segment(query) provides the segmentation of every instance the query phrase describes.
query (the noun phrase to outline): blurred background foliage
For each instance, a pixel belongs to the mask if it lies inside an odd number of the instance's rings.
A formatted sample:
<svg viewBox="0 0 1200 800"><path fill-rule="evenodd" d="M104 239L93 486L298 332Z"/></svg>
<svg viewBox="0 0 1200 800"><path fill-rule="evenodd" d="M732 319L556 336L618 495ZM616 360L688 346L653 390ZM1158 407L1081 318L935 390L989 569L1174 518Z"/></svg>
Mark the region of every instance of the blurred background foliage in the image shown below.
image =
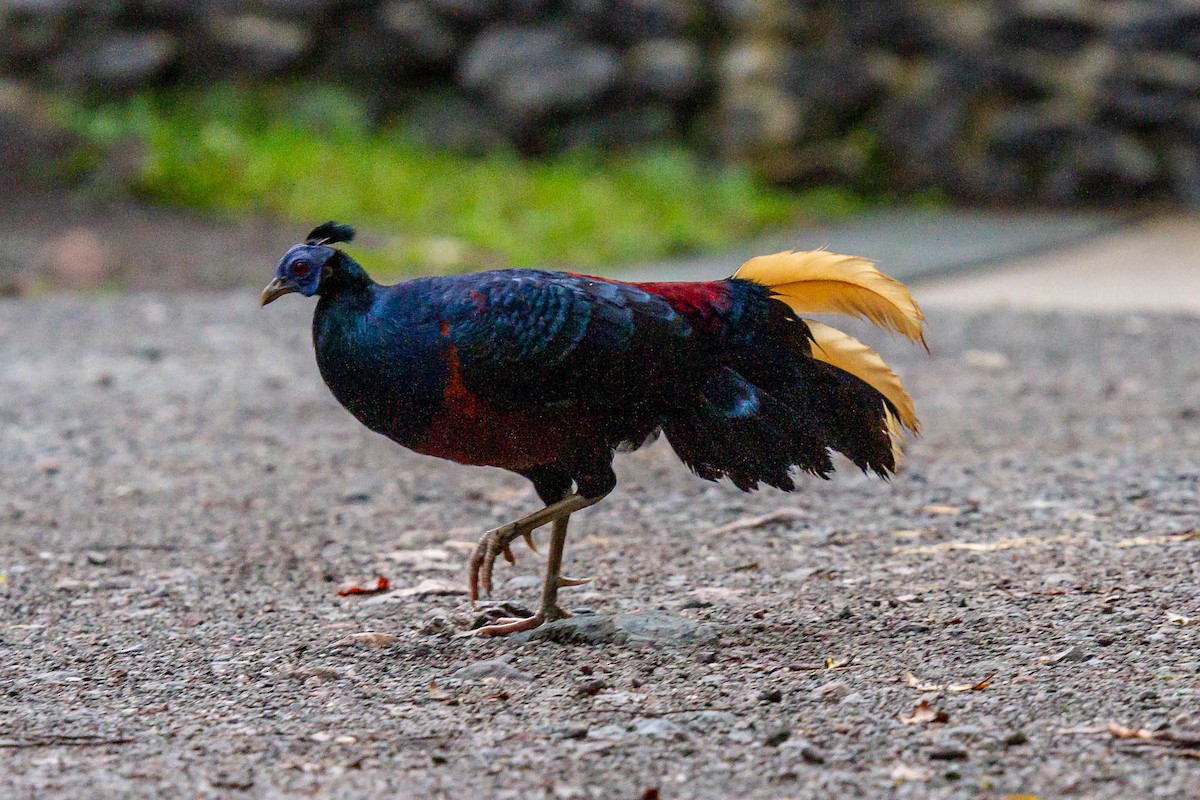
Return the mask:
<svg viewBox="0 0 1200 800"><path fill-rule="evenodd" d="M0 220L12 237L0 258L0 292L50 285L228 286L250 281L250 266L270 257L302 230L333 217L365 229L357 253L380 275L536 264L591 269L719 250L767 231L790 231L883 205L922 203L1012 207L1117 206L1151 203L1200 205L1200 9L1190 0L488 0L11 0L0 5Z"/></svg>
<svg viewBox="0 0 1200 800"><path fill-rule="evenodd" d="M506 148L482 154L463 154L422 145L402 122L374 124L364 102L350 91L332 86L298 84L251 88L220 84L208 88L142 92L128 98L90 104L59 99L53 116L84 140L66 162L76 177L111 181L102 191L132 191L142 200L228 215L256 214L305 223L327 219L352 220L372 230L397 232L375 246L356 250L368 267L386 275L415 270L447 271L504 266L569 265L583 268L668 258L719 248L784 224L845 216L864 204L860 196L844 189L822 187L790 192L752 177L748 169L709 160L680 145L611 152L577 148L541 158L526 157ZM124 147L138 153L133 170L106 178L101 166L111 151Z"/></svg>

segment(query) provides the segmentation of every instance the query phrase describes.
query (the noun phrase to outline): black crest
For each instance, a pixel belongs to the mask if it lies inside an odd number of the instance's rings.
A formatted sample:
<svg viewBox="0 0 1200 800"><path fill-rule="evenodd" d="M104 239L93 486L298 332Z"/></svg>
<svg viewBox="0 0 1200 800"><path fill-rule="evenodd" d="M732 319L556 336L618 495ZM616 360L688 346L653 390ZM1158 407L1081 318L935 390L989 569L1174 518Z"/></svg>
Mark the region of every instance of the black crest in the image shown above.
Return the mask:
<svg viewBox="0 0 1200 800"><path fill-rule="evenodd" d="M329 245L342 242L351 242L355 235L355 230L350 226L332 221L328 221L311 231L306 238L306 245Z"/></svg>

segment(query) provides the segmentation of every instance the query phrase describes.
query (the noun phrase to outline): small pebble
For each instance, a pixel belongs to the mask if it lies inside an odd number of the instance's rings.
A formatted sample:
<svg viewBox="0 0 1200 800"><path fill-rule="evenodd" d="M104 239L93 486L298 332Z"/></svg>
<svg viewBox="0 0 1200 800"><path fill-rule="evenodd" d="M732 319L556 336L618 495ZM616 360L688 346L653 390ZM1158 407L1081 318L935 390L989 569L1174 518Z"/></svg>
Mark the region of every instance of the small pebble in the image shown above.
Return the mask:
<svg viewBox="0 0 1200 800"><path fill-rule="evenodd" d="M768 703L780 703L783 697L783 692L777 688L773 688L760 692L759 699Z"/></svg>

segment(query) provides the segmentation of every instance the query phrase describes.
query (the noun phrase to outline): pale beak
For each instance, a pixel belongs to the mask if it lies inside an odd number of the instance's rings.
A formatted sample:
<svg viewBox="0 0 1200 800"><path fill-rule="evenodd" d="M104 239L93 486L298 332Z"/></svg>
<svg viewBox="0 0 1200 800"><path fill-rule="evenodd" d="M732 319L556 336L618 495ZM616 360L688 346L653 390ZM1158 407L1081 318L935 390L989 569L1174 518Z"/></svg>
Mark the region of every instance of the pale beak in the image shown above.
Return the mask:
<svg viewBox="0 0 1200 800"><path fill-rule="evenodd" d="M265 306L281 296L290 293L299 291L296 286L284 283L282 279L277 277L268 284L264 289L261 296L261 306Z"/></svg>

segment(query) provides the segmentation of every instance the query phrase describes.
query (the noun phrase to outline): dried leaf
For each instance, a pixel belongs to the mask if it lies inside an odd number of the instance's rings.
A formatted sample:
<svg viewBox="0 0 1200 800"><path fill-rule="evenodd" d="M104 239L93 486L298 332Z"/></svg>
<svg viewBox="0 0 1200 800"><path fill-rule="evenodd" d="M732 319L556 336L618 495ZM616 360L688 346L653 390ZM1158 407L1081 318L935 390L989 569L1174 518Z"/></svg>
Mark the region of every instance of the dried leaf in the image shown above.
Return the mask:
<svg viewBox="0 0 1200 800"><path fill-rule="evenodd" d="M1192 622L1192 618L1171 612L1167 612L1167 619L1170 623L1182 625L1187 625Z"/></svg>
<svg viewBox="0 0 1200 800"><path fill-rule="evenodd" d="M356 585L350 585L338 590L338 596L361 595L374 594L388 591L390 584L387 578L383 576L378 576L376 586L372 587L363 587Z"/></svg>
<svg viewBox="0 0 1200 800"><path fill-rule="evenodd" d="M944 723L949 722L949 715L945 712L936 710L931 707L926 700L921 700L914 708L910 716L899 715L899 721L905 724L921 724Z"/></svg>
<svg viewBox="0 0 1200 800"><path fill-rule="evenodd" d="M854 662L855 656L853 655L845 659L838 660L831 657L827 658L825 662L825 669L833 671L842 670L847 668Z"/></svg>
<svg viewBox="0 0 1200 800"><path fill-rule="evenodd" d="M373 647L383 647L392 644L397 640L397 636L389 633L373 631L367 631L348 635L334 644L339 645L363 645Z"/></svg>
<svg viewBox="0 0 1200 800"><path fill-rule="evenodd" d="M943 691L946 687L942 684L935 684L922 681L915 676L912 672L905 672L905 681L906 685L919 691Z"/></svg>
<svg viewBox="0 0 1200 800"><path fill-rule="evenodd" d="M936 684L923 681L919 679L911 672L905 672L905 683L912 688L923 692L946 691L952 692L981 691L987 688L996 673L994 672L973 683L943 684Z"/></svg>
<svg viewBox="0 0 1200 800"><path fill-rule="evenodd" d="M981 691L986 689L990 685L991 679L996 675L995 671L986 676L981 680L975 683L953 684L947 687L948 691L952 692Z"/></svg>

